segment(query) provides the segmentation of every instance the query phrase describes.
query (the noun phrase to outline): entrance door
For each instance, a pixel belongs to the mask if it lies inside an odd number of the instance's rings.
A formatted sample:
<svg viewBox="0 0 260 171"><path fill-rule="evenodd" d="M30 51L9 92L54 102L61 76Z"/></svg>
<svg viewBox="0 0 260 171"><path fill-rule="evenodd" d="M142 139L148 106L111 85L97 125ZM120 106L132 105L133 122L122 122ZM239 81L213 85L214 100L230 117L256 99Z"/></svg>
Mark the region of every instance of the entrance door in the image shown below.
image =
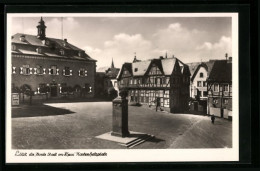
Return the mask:
<svg viewBox="0 0 260 171"><path fill-rule="evenodd" d="M57 95L57 86L58 85L54 84L50 86L50 89L51 97L56 97Z"/></svg>

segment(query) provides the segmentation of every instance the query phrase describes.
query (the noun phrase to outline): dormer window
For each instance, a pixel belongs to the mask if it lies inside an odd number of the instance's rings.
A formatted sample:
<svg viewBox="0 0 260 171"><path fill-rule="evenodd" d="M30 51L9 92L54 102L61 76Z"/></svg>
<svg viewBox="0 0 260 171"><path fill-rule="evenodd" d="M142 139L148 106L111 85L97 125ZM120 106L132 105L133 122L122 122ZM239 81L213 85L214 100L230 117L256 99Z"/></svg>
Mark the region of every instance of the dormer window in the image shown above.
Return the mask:
<svg viewBox="0 0 260 171"><path fill-rule="evenodd" d="M25 35L21 35L20 37L20 41L23 42L25 42Z"/></svg>
<svg viewBox="0 0 260 171"><path fill-rule="evenodd" d="M80 57L82 57L82 53L83 54L80 50L78 53L79 58Z"/></svg>
<svg viewBox="0 0 260 171"><path fill-rule="evenodd" d="M16 50L16 45L12 45L11 47L13 52L14 51Z"/></svg>
<svg viewBox="0 0 260 171"><path fill-rule="evenodd" d="M41 55L42 51L42 49L43 48L40 47L36 48L36 52L40 53Z"/></svg>
<svg viewBox="0 0 260 171"><path fill-rule="evenodd" d="M203 78L203 73L201 72L200 74L200 78Z"/></svg>
<svg viewBox="0 0 260 171"><path fill-rule="evenodd" d="M65 54L65 51L62 49L60 49L60 54L63 55Z"/></svg>
<svg viewBox="0 0 260 171"><path fill-rule="evenodd" d="M64 39L63 45L65 48L68 44L67 39Z"/></svg>

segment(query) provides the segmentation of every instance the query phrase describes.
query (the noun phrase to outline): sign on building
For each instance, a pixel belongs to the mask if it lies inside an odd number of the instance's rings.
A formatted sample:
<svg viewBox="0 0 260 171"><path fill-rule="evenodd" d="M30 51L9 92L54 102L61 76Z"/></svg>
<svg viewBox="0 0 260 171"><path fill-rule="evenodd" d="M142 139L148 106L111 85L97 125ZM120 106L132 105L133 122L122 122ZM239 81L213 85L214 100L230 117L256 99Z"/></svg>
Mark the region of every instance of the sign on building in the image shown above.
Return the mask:
<svg viewBox="0 0 260 171"><path fill-rule="evenodd" d="M19 93L12 93L12 106L16 106L19 105Z"/></svg>

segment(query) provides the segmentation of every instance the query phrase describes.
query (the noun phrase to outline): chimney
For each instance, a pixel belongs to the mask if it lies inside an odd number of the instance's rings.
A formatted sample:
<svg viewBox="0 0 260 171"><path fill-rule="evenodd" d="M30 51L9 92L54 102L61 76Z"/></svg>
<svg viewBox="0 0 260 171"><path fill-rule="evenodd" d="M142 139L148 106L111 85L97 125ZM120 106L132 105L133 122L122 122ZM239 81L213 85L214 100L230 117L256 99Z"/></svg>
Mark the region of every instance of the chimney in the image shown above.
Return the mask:
<svg viewBox="0 0 260 171"><path fill-rule="evenodd" d="M68 44L67 39L64 39L64 44L63 44L65 48Z"/></svg>
<svg viewBox="0 0 260 171"><path fill-rule="evenodd" d="M20 37L20 41L25 42L25 35L21 35Z"/></svg>
<svg viewBox="0 0 260 171"><path fill-rule="evenodd" d="M226 53L225 56L226 60L228 60L228 53Z"/></svg>
<svg viewBox="0 0 260 171"><path fill-rule="evenodd" d="M227 63L232 63L232 57L229 57L227 61Z"/></svg>

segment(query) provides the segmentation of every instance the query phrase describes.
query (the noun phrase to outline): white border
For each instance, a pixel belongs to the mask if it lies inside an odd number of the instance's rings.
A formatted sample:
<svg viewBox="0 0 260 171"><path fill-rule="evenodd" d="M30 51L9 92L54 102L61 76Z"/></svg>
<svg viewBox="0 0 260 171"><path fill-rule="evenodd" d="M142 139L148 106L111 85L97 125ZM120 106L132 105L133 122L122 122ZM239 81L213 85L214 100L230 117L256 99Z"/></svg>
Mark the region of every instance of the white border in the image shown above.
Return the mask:
<svg viewBox="0 0 260 171"><path fill-rule="evenodd" d="M239 111L238 82L239 78L238 61L238 13L144 13L96 13L98 14L90 13L75 13L71 14L65 13L40 13L30 14L26 13L20 14L13 13L11 14L7 14L7 55L6 59L7 63L6 92L6 163L58 163L71 162L75 163L82 162L165 162L204 161L239 161ZM79 156L71 157L49 157L44 156L40 157L29 157L31 156L23 157L14 155L17 150L11 149L11 66L11 43L12 17L41 17L39 16L50 17L232 17L232 57L233 68L232 72L233 100L233 108L232 115L233 113L232 130L232 148L214 149L145 149L141 150L137 149L125 150L98 149L88 150L84 149L72 150L18 150L21 152L46 152L44 153L53 152L106 152L108 156L102 157L77 157Z"/></svg>

